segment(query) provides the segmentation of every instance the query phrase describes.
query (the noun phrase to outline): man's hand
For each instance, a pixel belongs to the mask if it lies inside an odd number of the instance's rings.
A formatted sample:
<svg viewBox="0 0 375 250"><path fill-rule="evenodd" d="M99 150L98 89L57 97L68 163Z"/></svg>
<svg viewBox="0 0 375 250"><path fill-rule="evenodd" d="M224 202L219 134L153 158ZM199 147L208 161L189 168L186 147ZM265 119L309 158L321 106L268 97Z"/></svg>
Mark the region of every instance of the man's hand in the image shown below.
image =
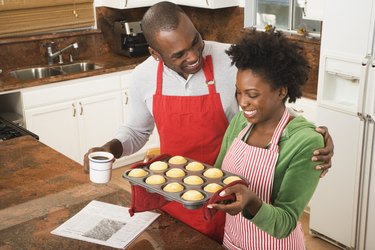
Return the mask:
<svg viewBox="0 0 375 250"><path fill-rule="evenodd" d="M85 173L89 173L89 160L88 155L93 152L101 151L108 152L112 153L114 156L115 157L113 161L115 161L115 158L117 158L121 157L122 151L122 146L121 142L116 139L113 139L105 144L101 147L95 147L90 149L84 156L84 162L83 169Z"/></svg>
<svg viewBox="0 0 375 250"><path fill-rule="evenodd" d="M332 165L331 163L331 159L334 154L334 146L333 141L328 131L328 128L324 126L320 126L316 128L317 132L323 135L324 139L325 146L326 147L315 150L313 153L312 161L322 161L323 163L324 164L317 165L315 169L318 170L323 170L320 176L320 177L324 177Z"/></svg>
<svg viewBox="0 0 375 250"><path fill-rule="evenodd" d="M84 162L83 169L85 173L89 173L89 160L88 155L93 152L101 151L110 152L103 147L96 147L89 149L89 150L84 156Z"/></svg>

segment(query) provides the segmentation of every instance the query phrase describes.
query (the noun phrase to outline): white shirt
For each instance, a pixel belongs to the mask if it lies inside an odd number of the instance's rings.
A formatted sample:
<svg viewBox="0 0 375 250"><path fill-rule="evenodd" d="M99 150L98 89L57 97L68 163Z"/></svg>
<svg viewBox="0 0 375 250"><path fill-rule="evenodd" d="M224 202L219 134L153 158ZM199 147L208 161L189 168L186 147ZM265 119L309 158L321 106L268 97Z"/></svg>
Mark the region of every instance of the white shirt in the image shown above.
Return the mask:
<svg viewBox="0 0 375 250"><path fill-rule="evenodd" d="M129 88L129 114L126 118L126 122L119 129L115 136L122 144L123 148L123 156L134 153L143 147L152 133L155 126L152 110L153 101L152 103L153 96L156 90L156 82L158 62L151 56L136 67L132 73L132 83ZM211 55L213 61L215 85L217 91L220 95L221 100L226 117L229 122L238 111L238 105L235 98L235 85L237 69L235 66L231 66L231 61L225 51L230 45L206 40L202 56ZM174 71L164 65L162 91L162 95L185 96L199 96L208 94L208 88L206 84L203 69L185 79Z"/></svg>

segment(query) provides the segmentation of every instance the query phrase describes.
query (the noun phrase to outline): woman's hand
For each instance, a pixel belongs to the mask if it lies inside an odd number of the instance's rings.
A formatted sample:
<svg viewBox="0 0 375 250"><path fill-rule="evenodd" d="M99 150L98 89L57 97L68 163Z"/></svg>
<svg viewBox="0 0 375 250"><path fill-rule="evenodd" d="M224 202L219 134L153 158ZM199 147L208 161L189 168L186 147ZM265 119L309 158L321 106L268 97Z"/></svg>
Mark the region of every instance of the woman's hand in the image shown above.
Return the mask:
<svg viewBox="0 0 375 250"><path fill-rule="evenodd" d="M222 210L231 215L236 215L242 211L243 209L247 209L253 216L257 213L261 206L262 202L259 198L253 191L249 190L247 186L239 184L237 184L223 190L219 195L223 197L227 195L235 194L237 200L229 204L220 204L216 203L207 205L208 208L214 208L220 210Z"/></svg>
<svg viewBox="0 0 375 250"><path fill-rule="evenodd" d="M331 159L334 154L334 146L333 141L328 131L328 128L324 126L320 126L316 128L317 132L323 135L325 146L326 147L318 149L313 152L312 162L313 161L322 161L323 163L319 165L317 165L315 169L318 170L323 170L320 176L320 177L324 177L325 175L331 167L332 166Z"/></svg>

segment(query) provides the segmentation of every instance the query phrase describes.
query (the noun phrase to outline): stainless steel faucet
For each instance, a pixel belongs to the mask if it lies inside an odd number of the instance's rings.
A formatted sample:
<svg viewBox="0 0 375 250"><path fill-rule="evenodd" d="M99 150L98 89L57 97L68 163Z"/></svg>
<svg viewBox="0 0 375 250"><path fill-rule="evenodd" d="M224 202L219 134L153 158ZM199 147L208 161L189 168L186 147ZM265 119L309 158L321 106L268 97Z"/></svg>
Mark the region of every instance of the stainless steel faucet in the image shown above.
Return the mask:
<svg viewBox="0 0 375 250"><path fill-rule="evenodd" d="M58 51L53 53L52 51L52 47L54 43L53 42L50 42L45 44L46 48L47 46L47 59L48 65L52 65L53 63L53 59L60 55L66 50L72 48L76 49L78 48L78 44L79 43L75 42Z"/></svg>

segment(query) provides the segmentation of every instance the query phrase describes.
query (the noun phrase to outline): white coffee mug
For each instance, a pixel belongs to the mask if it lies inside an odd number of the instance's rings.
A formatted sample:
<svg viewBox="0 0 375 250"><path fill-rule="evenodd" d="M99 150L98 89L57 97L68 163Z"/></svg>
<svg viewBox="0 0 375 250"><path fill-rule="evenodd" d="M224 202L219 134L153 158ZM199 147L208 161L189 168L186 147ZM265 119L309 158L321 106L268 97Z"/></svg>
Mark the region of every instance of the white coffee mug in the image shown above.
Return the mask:
<svg viewBox="0 0 375 250"><path fill-rule="evenodd" d="M112 169L112 165L114 157L112 153L99 151L98 152L94 152L89 154L89 165L90 169L89 173L90 177L90 181L94 183L99 183L101 184L109 182L111 178Z"/></svg>

